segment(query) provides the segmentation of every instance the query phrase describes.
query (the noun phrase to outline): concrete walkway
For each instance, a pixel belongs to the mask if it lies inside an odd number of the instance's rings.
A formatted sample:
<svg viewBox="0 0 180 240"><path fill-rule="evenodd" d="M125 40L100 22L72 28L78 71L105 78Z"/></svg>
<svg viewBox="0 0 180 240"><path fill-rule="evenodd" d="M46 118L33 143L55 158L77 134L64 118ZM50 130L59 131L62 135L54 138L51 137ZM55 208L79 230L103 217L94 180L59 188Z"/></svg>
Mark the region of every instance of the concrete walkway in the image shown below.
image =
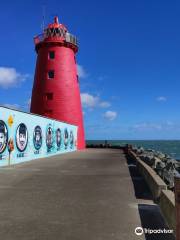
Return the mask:
<svg viewBox="0 0 180 240"><path fill-rule="evenodd" d="M162 228L166 227L158 207L152 202L150 193L144 181L138 173L132 161L125 158L124 153L120 150L106 149L91 149L80 152L70 153L44 159L37 160L7 168L0 168L0 239L5 240L102 240L157 239L174 239L172 235L165 234L161 236L159 234L136 236L134 230L137 226L141 226L149 228Z"/></svg>

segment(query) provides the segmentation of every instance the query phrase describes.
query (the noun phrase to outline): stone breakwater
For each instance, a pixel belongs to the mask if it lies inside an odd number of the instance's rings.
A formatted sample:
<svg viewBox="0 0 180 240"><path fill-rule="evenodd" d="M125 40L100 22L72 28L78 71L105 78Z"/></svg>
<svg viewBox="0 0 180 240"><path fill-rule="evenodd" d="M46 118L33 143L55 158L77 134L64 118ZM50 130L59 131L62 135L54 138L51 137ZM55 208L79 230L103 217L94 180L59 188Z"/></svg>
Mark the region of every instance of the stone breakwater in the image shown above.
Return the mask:
<svg viewBox="0 0 180 240"><path fill-rule="evenodd" d="M137 148L137 147L130 146L126 146L129 148L134 152L135 152L138 157L147 164L153 169L155 170L158 175L162 178L167 185L169 189L173 190L174 188L174 177L176 176L180 176L180 161L178 161L174 159L168 155L158 151L156 151L152 149L145 149L141 147Z"/></svg>
<svg viewBox="0 0 180 240"><path fill-rule="evenodd" d="M142 147L136 147L128 144L124 147L119 145L114 146L105 141L104 144L87 144L86 148L105 148L124 149L127 153L128 149L133 151L138 157L152 168L162 179L167 185L168 189L174 190L174 177L176 176L180 176L180 161L172 158L172 157L159 151L156 151L152 149L145 149Z"/></svg>

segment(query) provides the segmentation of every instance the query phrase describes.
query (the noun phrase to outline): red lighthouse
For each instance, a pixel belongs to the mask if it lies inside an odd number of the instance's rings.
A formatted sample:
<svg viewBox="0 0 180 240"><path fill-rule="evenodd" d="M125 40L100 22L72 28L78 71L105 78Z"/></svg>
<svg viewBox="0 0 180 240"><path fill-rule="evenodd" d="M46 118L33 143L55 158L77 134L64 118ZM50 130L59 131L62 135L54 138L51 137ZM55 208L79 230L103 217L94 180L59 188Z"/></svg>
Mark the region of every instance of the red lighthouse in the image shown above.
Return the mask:
<svg viewBox="0 0 180 240"><path fill-rule="evenodd" d="M77 40L76 37L69 33L64 25L58 22L58 17L54 17L54 23L48 25L43 34L39 35L34 38L36 53L37 51L37 59L31 103L31 107L30 111L33 113L49 117L58 120L73 124L78 126L78 131L77 146L79 150L85 148L84 132L82 112L79 85L75 55L78 50Z"/></svg>

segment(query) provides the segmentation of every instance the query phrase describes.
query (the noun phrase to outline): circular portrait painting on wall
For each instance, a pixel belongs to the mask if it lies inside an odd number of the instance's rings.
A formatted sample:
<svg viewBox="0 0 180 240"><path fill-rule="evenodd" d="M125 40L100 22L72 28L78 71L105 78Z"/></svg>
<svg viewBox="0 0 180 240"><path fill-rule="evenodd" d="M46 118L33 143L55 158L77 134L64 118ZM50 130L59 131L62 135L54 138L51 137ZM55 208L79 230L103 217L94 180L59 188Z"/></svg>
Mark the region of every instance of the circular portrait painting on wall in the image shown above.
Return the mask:
<svg viewBox="0 0 180 240"><path fill-rule="evenodd" d="M71 148L73 148L74 142L74 137L72 129L70 132L70 144Z"/></svg>
<svg viewBox="0 0 180 240"><path fill-rule="evenodd" d="M68 137L69 139L69 134L67 128L64 130L64 144L66 149L68 145L68 139L69 141Z"/></svg>
<svg viewBox="0 0 180 240"><path fill-rule="evenodd" d="M4 121L0 120L0 154L4 152L6 148L8 140L8 132L6 124L5 125Z"/></svg>
<svg viewBox="0 0 180 240"><path fill-rule="evenodd" d="M61 131L59 127L56 131L56 142L58 149L61 145Z"/></svg>
<svg viewBox="0 0 180 240"><path fill-rule="evenodd" d="M26 147L27 147L28 139L28 133L26 125L24 123L20 123L18 127L17 126L16 135L16 145L19 151L21 152L25 151Z"/></svg>
<svg viewBox="0 0 180 240"><path fill-rule="evenodd" d="M36 126L34 130L33 137L33 141L35 149L38 150L41 148L42 144L42 131L40 126Z"/></svg>
<svg viewBox="0 0 180 240"><path fill-rule="evenodd" d="M53 131L51 127L50 126L47 128L46 137L46 145L49 151L52 147L53 145Z"/></svg>

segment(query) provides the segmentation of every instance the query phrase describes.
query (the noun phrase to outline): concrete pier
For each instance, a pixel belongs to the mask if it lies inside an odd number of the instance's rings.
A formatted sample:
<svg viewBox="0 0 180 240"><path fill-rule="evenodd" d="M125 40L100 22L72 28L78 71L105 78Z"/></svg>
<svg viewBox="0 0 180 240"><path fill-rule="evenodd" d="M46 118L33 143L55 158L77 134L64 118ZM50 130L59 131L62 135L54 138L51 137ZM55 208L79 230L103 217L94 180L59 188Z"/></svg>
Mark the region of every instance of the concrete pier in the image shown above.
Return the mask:
<svg viewBox="0 0 180 240"><path fill-rule="evenodd" d="M172 234L144 234L137 236L134 228L139 227L150 229L168 229L163 217L158 206L153 202L151 194L144 180L137 170L133 160L126 158L122 150L116 149L88 149L83 151L65 154L48 158L36 160L22 164L0 169L0 239L7 240L50 240L54 239L67 240L120 240L151 239L155 240L168 239L175 239Z"/></svg>

